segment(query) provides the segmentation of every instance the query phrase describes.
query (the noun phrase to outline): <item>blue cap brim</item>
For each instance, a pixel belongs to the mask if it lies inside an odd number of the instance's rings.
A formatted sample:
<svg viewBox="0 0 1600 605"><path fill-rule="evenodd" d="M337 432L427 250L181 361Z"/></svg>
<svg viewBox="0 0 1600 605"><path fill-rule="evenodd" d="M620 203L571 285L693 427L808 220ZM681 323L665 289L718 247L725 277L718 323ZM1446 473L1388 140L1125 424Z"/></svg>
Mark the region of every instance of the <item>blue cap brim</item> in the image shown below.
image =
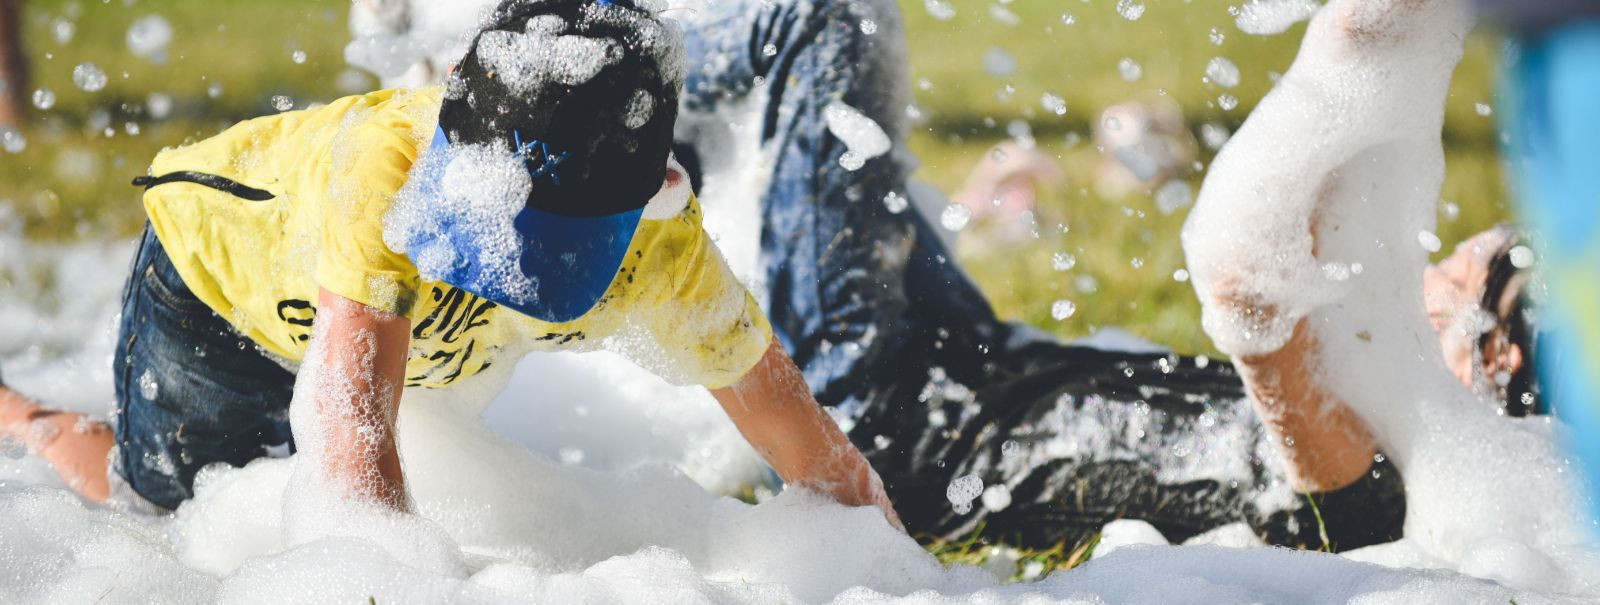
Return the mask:
<svg viewBox="0 0 1600 605"><path fill-rule="evenodd" d="M580 318L596 306L616 279L643 214L643 208L598 217L575 217L558 215L526 206L515 218L513 226L522 243L518 267L533 285L532 296L520 292L505 282L505 275L477 266L476 255L467 250L458 250L461 262L439 278L445 282L536 319L560 324ZM432 146L439 149L448 145L442 131L437 132ZM450 217L441 217L441 230L447 233L455 230ZM455 240L455 247L471 244L464 240Z"/></svg>
<svg viewBox="0 0 1600 605"><path fill-rule="evenodd" d="M643 213L643 209L597 217L565 217L526 207L515 220L515 228L523 238L522 272L536 284L535 296L530 301L500 300L496 302L537 319L549 322L568 322L583 316L601 300L617 277Z"/></svg>

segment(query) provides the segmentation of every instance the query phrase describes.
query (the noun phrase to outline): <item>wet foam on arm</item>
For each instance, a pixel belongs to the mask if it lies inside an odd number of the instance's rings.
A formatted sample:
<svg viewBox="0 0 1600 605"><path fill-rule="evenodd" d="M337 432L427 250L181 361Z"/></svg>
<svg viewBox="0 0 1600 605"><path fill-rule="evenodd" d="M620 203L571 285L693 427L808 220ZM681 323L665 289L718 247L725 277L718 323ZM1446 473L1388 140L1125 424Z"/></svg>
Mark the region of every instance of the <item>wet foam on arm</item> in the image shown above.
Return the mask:
<svg viewBox="0 0 1600 605"><path fill-rule="evenodd" d="M1431 206L1408 202L1436 200L1443 166L1439 142L1443 95L1461 44L1455 30L1464 26L1459 4L1448 0L1344 0L1328 4L1308 28L1298 58L1215 160L1182 234L1190 274L1203 307L1202 325L1220 349L1234 356L1261 416L1302 489L1325 490L1353 482L1371 465L1374 439L1368 426L1350 406L1368 399L1349 392L1348 384L1382 384L1328 353L1328 344L1351 341L1363 352L1353 358L1374 360L1376 350L1401 351L1391 343L1418 339L1385 339L1371 317L1399 318L1421 308L1414 288L1426 255L1416 238L1430 229ZM1332 308L1359 316L1353 326L1336 323L1326 316Z"/></svg>
<svg viewBox="0 0 1600 605"><path fill-rule="evenodd" d="M323 469L332 484L358 499L380 503L396 510L410 509L395 442L395 423L403 382L410 323L404 316L390 315L322 289L319 298L318 337L322 339L315 397L318 432Z"/></svg>
<svg viewBox="0 0 1600 605"><path fill-rule="evenodd" d="M683 209L670 218L644 220L633 242L639 263L625 266L616 295L625 300L637 296L635 311L644 319L654 345L627 351L631 359L668 380L682 384L699 384L709 388L746 440L789 483L817 491L850 506L877 505L894 524L900 525L875 472L814 398L804 378L772 330L762 310L729 269L720 252L700 225L701 208L691 195Z"/></svg>
<svg viewBox="0 0 1600 605"><path fill-rule="evenodd" d="M881 480L865 459L812 396L803 376L777 340L773 338L765 356L736 383L712 392L741 433L786 482L828 495L843 504L851 506L878 506L893 525L903 528L884 491Z"/></svg>
<svg viewBox="0 0 1600 605"><path fill-rule="evenodd" d="M1276 444L1296 491L1324 493L1348 486L1361 479L1371 466L1377 451L1376 441L1360 417L1319 384L1315 371L1322 365L1315 339L1306 320L1300 320L1287 343L1277 351L1264 355L1238 357L1234 360L1266 429Z"/></svg>

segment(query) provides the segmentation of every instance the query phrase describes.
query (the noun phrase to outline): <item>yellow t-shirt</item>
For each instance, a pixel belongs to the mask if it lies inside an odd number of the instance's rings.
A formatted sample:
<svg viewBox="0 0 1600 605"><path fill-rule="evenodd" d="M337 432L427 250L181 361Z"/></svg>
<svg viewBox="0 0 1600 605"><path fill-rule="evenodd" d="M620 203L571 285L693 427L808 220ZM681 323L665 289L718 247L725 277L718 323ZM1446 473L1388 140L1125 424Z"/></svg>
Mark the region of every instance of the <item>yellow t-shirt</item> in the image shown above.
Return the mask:
<svg viewBox="0 0 1600 605"><path fill-rule="evenodd" d="M703 229L697 200L669 220L642 220L618 276L597 307L577 320L559 324L539 321L449 285L422 279L406 254L388 249L383 240L383 220L420 150L426 147L435 127L442 89L434 87L415 90L394 89L340 99L321 107L244 121L207 140L158 153L149 171L156 181L143 196L152 227L181 277L198 298L264 349L293 361L303 359L310 337L319 287L374 308L409 317L412 329L406 386L443 387L526 350L617 350L672 382L718 388L732 384L759 361L771 341L771 326L749 293L740 285Z"/></svg>

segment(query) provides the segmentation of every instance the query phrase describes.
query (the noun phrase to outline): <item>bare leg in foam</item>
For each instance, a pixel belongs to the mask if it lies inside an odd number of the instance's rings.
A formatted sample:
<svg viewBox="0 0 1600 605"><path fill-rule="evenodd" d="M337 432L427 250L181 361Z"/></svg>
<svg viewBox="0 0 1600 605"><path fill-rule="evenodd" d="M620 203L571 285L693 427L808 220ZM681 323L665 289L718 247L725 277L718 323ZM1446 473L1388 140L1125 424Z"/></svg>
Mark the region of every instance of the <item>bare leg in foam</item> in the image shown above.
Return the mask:
<svg viewBox="0 0 1600 605"><path fill-rule="evenodd" d="M0 384L0 438L10 438L18 440L35 453L49 462L65 483L82 496L98 503L109 497L108 470L108 455L114 443L113 433L109 425L80 414L48 409L17 391Z"/></svg>

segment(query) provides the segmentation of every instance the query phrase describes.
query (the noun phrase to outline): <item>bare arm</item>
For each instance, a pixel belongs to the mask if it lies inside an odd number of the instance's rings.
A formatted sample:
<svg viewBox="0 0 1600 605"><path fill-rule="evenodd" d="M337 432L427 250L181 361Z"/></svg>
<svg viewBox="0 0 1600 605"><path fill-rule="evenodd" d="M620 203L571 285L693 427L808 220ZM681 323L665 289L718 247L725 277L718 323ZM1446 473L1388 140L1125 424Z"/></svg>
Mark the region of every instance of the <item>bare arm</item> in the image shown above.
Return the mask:
<svg viewBox="0 0 1600 605"><path fill-rule="evenodd" d="M1334 398L1319 384L1317 346L1305 320L1296 323L1292 338L1281 348L1268 354L1235 358L1236 365L1268 433L1276 443L1296 489L1323 493L1347 486L1360 479L1373 463L1377 447L1375 439L1359 416L1350 408Z"/></svg>
<svg viewBox="0 0 1600 605"><path fill-rule="evenodd" d="M842 504L853 506L873 505L879 507L894 526L904 529L886 495L875 471L814 399L801 374L780 344L774 339L762 360L735 385L711 391L742 434L785 481L830 495Z"/></svg>
<svg viewBox="0 0 1600 605"><path fill-rule="evenodd" d="M1299 491L1329 492L1353 484L1372 466L1377 449L1377 441L1363 420L1319 381L1326 379L1317 341L1306 318L1301 318L1293 326L1291 335L1282 346L1270 352L1235 356L1235 365L1273 444L1284 460L1291 481ZM1243 292L1236 286L1242 279L1229 268L1223 268L1211 293L1210 306L1238 309L1236 315L1270 318L1280 312L1275 305L1261 303L1255 295ZM1313 234L1313 254L1317 248Z"/></svg>
<svg viewBox="0 0 1600 605"><path fill-rule="evenodd" d="M322 461L327 477L346 488L351 497L380 503L401 511L410 509L394 435L397 409L402 389L410 326L408 318L387 314L325 290L319 291L318 337L327 340L321 349L322 361L317 387L316 410L324 442Z"/></svg>

